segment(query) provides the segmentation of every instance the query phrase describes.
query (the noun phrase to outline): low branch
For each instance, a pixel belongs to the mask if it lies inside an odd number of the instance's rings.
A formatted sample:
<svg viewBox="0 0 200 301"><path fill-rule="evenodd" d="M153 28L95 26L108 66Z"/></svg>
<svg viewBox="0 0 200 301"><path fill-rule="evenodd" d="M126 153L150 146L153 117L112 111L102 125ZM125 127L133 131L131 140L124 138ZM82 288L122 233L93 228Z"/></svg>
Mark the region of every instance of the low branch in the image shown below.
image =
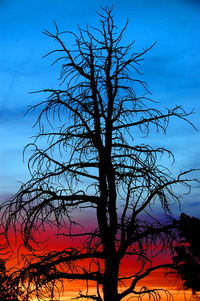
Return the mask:
<svg viewBox="0 0 200 301"><path fill-rule="evenodd" d="M137 276L133 276L134 278L129 288L124 291L120 294L120 299L124 298L126 296L131 293L138 294L145 293L149 292L149 290L145 292L146 291L138 292L134 291L134 289L136 285L138 282L139 281L147 276L152 272L159 269L172 269L176 270L176 266L173 264L162 264L160 265L159 265L149 268L143 273ZM124 278L125 279L127 279L127 277ZM156 290L152 290L150 291L154 291ZM123 279L123 278L119 278L122 279Z"/></svg>

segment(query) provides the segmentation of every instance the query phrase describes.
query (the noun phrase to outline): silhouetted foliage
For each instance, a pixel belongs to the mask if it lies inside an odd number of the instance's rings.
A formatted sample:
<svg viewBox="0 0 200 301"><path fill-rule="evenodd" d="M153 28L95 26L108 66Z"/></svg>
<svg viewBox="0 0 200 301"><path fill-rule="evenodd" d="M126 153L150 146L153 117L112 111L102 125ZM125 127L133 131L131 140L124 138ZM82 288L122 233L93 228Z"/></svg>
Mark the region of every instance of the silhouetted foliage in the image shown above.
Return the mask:
<svg viewBox="0 0 200 301"><path fill-rule="evenodd" d="M5 260L0 259L0 301L7 301L5 300L12 301L16 301L20 300L17 298L23 295L22 291L19 287L19 284L15 275L10 272L6 270L5 261Z"/></svg>
<svg viewBox="0 0 200 301"><path fill-rule="evenodd" d="M30 170L31 178L10 201L3 204L3 225L8 238L10 228L19 229L24 244L30 251L37 247L40 231L50 225L58 228L58 236L66 246L60 251L46 251L38 255L24 256L24 267L18 274L29 297L33 294L42 299L49 293L52 299L55 292L60 291L59 284L66 280L84 280L87 288L79 293L79 297L93 300L116 301L126 298L148 296L158 300L161 289L144 286L142 281L149 275L158 269L175 268L175 265L169 262L157 264L155 259L159 253L173 245L174 234L177 224L170 216L170 206L179 201L181 196L176 194L175 186L180 183L183 192L190 191L192 180L189 175L190 171L181 172L177 177L173 176L169 169L162 165L162 156L174 158L170 151L162 147L151 146L140 139L154 130L165 134L169 120L172 116L186 121L189 114L180 106L168 109L164 112L156 108L156 103L147 97L148 90L145 82L140 79L141 75L138 67L144 56L153 46L148 47L140 52L136 52L134 42L128 45L123 45L123 35L128 24L120 31L114 24L112 9L105 8L100 15L99 27L79 28L78 34L60 31L55 23L55 34L45 30L45 34L56 42L58 47L46 55L56 55L54 63L61 64L60 85L56 90L51 88L41 91L49 96L41 102L31 107L31 110L39 110L37 123L40 129L33 143L27 146L32 152L28 165ZM71 35L75 42L71 51L64 40L65 33ZM123 260L129 260L132 270L123 271ZM91 225L84 227L83 221L85 216L92 219ZM76 244L77 238L81 244Z"/></svg>
<svg viewBox="0 0 200 301"><path fill-rule="evenodd" d="M178 273L182 279L184 284L184 289L191 289L195 295L200 289L200 243L199 239L200 235L200 219L189 216L185 214L182 214L179 223L178 227L179 233L181 240L181 244L175 247L176 254L173 258L175 264L177 268Z"/></svg>

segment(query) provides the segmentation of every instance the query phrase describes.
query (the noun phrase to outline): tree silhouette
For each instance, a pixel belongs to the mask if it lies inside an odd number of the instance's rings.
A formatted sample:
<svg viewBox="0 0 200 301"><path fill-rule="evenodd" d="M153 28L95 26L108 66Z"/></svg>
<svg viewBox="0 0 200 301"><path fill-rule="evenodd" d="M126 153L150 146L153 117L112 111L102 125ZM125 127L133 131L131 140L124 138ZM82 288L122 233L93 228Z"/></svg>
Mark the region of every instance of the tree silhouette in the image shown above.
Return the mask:
<svg viewBox="0 0 200 301"><path fill-rule="evenodd" d="M183 287L186 289L192 289L194 295L195 294L200 291L200 245L199 241L200 225L200 219L189 216L185 214L182 214L178 226L179 234L181 239L180 244L175 247L176 254L173 258L175 265L176 263L177 271L183 282Z"/></svg>
<svg viewBox="0 0 200 301"><path fill-rule="evenodd" d="M22 289L19 286L19 284L15 275L15 273L9 272L6 268L6 264L5 266L6 261L2 259L0 259L0 301L7 301L5 300L13 301L17 301L19 300L18 297L22 297L23 293Z"/></svg>
<svg viewBox="0 0 200 301"><path fill-rule="evenodd" d="M60 31L55 23L55 34L45 30L46 35L57 42L58 47L46 55L56 55L54 63L61 64L60 85L57 89L46 89L41 92L48 94L48 98L30 108L38 113L39 132L32 143L27 146L32 152L28 165L30 170L31 178L10 201L3 204L3 219L4 229L7 236L11 228L20 230L24 245L31 251L37 247L39 231L49 225L58 228L58 238L67 243L61 251L43 251L42 254L25 257L25 266L19 273L20 278L29 295L35 293L38 298L42 298L49 293L52 298L64 280L84 280L86 285L77 298L96 300L115 301L135 296L140 299L146 295L158 298L160 289L145 286L143 280L154 271L169 268L175 269L175 264L169 262L158 264L155 259L158 254L172 245L177 222L170 218L170 205L181 198L173 187L179 184L184 187L183 191L190 190L192 180L189 175L190 171L181 172L176 178L161 162L162 156L169 156L173 161L173 154L165 148L152 146L141 141L141 137L147 136L153 130L165 133L170 118L175 117L186 120L189 114L180 105L162 112L147 95L148 91L146 83L140 79L138 67L144 56L154 45L147 48L140 52L135 52L134 43L125 46L122 41L127 25L120 31L115 25L111 9L105 8L99 15L99 27L79 28L78 34ZM73 36L75 44L70 51L64 39L66 33ZM132 268L128 272L123 270L123 263L128 259ZM93 224L84 226L83 220L86 216L91 217Z"/></svg>

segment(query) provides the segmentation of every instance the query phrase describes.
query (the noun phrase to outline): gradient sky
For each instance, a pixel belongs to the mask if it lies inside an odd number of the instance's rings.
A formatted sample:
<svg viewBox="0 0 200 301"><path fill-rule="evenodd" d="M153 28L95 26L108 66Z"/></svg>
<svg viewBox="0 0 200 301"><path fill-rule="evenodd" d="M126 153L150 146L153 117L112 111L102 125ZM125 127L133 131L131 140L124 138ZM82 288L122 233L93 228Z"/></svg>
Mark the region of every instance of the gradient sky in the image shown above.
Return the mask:
<svg viewBox="0 0 200 301"><path fill-rule="evenodd" d="M42 56L54 47L54 43L41 33L44 29L53 30L53 19L57 22L60 29L76 31L78 24L83 25L87 23L93 25L97 24L97 17L95 11L102 6L113 4L117 25L122 26L128 16L129 26L125 34L125 39L128 43L136 39L135 48L139 51L157 41L156 45L151 52L146 55L146 60L142 63L141 70L144 74L143 79L147 82L152 93L152 98L161 102L162 107L171 107L177 104L181 104L188 110L195 109L195 113L191 118L197 128L200 128L200 107L199 103L200 91L200 0L195 0L115 0L111 1L105 0L76 0L72 1L56 0L0 0L0 79L1 84L0 105L0 198L4 200L7 195L14 193L19 186L19 182L27 178L28 174L26 166L23 162L22 153L24 145L30 141L29 137L37 133L32 127L35 116L31 115L24 117L24 113L28 105L41 100L41 96L28 94L28 92L46 88L58 87L58 68L50 67L51 59L42 59ZM189 125L173 120L169 128L169 136L152 135L150 142L170 148L176 154L176 170L200 167L199 158L200 154L199 147L199 132L194 131ZM199 209L199 190L194 190L191 196L187 197L183 210L198 215ZM67 40L69 46L71 41Z"/></svg>
<svg viewBox="0 0 200 301"><path fill-rule="evenodd" d="M122 26L129 17L129 26L125 34L125 41L130 42L136 39L135 48L139 51L157 41L156 46L147 55L141 66L141 70L144 74L143 79L147 82L152 93L151 97L160 102L162 107L172 107L176 105L182 105L189 111L194 108L195 114L191 115L191 120L199 130L200 128L200 0L94 0L75 0L71 1L65 0L0 0L0 149L0 200L4 200L10 195L16 192L20 181L24 181L28 176L27 168L23 161L22 152L24 147L36 132L32 127L35 118L34 114L24 117L27 106L41 100L41 95L30 95L29 92L47 88L57 88L58 67L49 67L52 61L50 58L42 59L43 55L54 48L54 43L41 33L44 29L54 30L53 21L54 19L61 30L77 31L77 24L83 25L87 23L93 25L97 24L96 10L105 5L113 5L117 25ZM174 119L169 127L169 134L165 136L155 134L151 135L149 143L167 147L175 153L177 166L172 168L177 171L192 168L200 168L200 151L199 142L200 134L187 124ZM182 211L200 217L200 189L195 189L190 196L185 196ZM71 46L71 41L68 37L67 45ZM183 300L180 294L177 300Z"/></svg>

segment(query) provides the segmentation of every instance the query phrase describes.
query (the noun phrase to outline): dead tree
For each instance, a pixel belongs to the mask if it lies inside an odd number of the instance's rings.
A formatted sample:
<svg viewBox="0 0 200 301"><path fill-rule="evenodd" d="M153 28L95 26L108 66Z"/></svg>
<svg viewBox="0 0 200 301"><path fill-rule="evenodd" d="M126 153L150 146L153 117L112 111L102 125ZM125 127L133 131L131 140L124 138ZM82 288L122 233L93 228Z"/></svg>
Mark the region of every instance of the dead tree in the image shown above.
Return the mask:
<svg viewBox="0 0 200 301"><path fill-rule="evenodd" d="M124 47L122 38L128 24L121 30L115 27L111 9L106 8L99 14L99 27L80 28L77 35L70 32L60 32L55 23L55 34L45 30L45 34L56 42L58 46L46 55L55 55L54 64L61 64L60 85L57 89L47 89L40 91L48 95L45 100L31 107L31 110L39 110L37 123L40 129L33 143L27 146L33 152L28 163L31 175L30 180L24 184L12 200L3 205L3 221L6 233L13 227L19 229L25 246L31 251L37 246L39 229L51 224L59 229L58 239L66 240L66 247L60 251L47 251L42 254L27 257L24 268L20 272L21 281L29 294L35 293L38 298L42 298L47 292L54 293L59 287L59 281L84 280L87 288L80 292L79 298L95 300L112 301L124 300L135 295L140 299L146 295L158 298L160 289L143 286L141 282L155 270L175 267L169 262L158 265L154 262L155 254L170 246L173 239L173 230L177 225L173 220L165 217L170 214L170 205L180 200L173 187L178 184L183 185L185 190L190 190L192 181L188 175L189 171L182 172L176 178L161 162L161 157L168 156L173 160L173 154L168 150L141 142L140 135L148 137L149 131L166 132L170 117L186 120L189 114L180 105L162 112L151 99L147 97L148 90L145 82L141 80L141 75L138 67L144 56L153 46L136 53L134 42ZM94 227L79 227L79 217L86 214L93 216ZM75 44L70 50L63 38L68 34L74 38ZM130 260L132 267L131 273L123 271L123 263L126 259ZM69 243L68 238L81 241L80 246L75 247L73 242ZM160 215L153 208L159 205ZM95 283L96 291L90 289L91 282L93 288Z"/></svg>

